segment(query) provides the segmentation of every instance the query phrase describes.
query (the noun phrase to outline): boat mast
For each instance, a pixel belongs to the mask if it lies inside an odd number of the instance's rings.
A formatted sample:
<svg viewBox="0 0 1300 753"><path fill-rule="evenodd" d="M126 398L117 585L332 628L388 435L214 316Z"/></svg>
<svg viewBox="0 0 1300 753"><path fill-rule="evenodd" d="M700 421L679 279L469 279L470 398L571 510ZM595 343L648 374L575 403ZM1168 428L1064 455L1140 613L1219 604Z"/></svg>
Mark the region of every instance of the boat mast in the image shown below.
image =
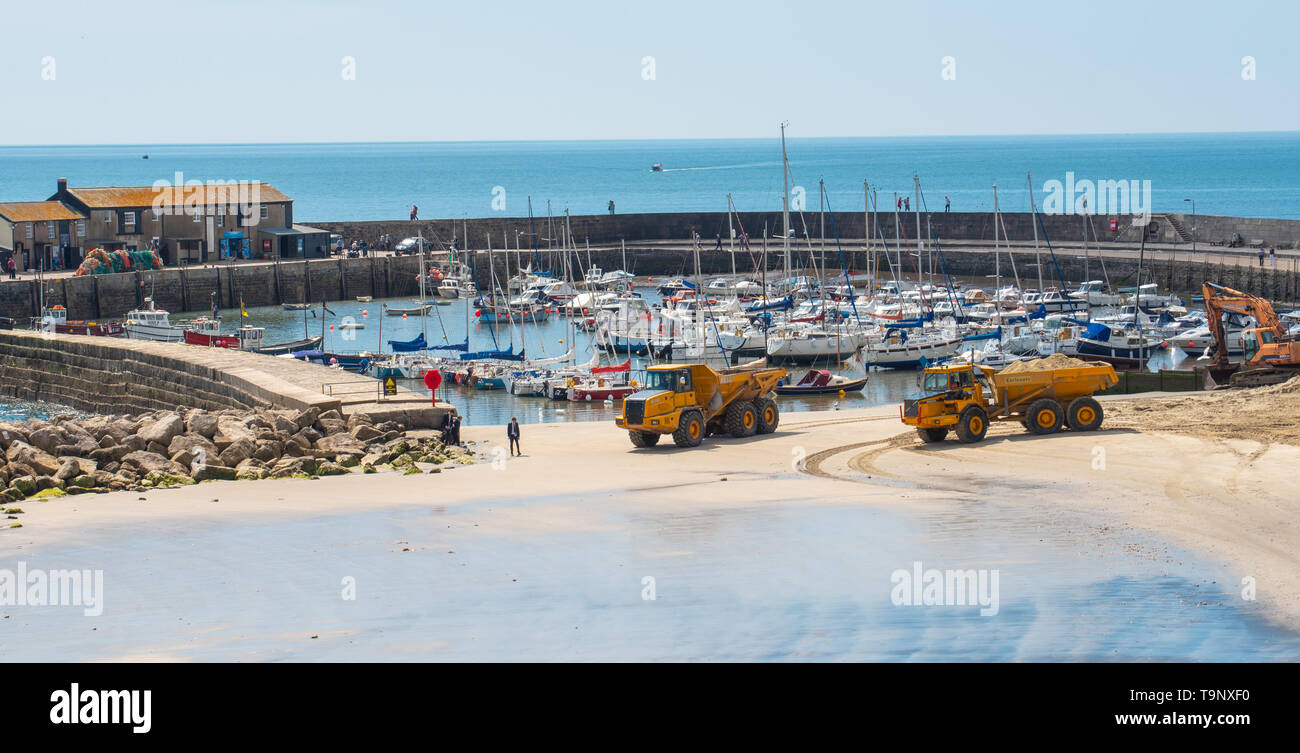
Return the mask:
<svg viewBox="0 0 1300 753"><path fill-rule="evenodd" d="M995 303L995 310L1000 311L1001 305L999 294L1001 286L1000 281L1000 252L998 242L998 221L999 215L997 191L997 187L995 183L993 186L994 202L994 222L993 222L995 261L995 291L994 295Z"/></svg>
<svg viewBox="0 0 1300 753"><path fill-rule="evenodd" d="M788 158L786 153L785 136L785 128L787 123L782 122L781 127L781 138L783 169L783 234L784 268L785 279L789 280L791 273L789 194L789 179Z"/></svg>
<svg viewBox="0 0 1300 753"><path fill-rule="evenodd" d="M423 243L422 232L417 233L418 241L419 263L420 266L419 281L419 298L421 329L422 336L427 342L427 324L425 314L425 302L426 298L425 285L427 274L424 255L424 247Z"/></svg>
<svg viewBox="0 0 1300 753"><path fill-rule="evenodd" d="M864 263L866 264L868 280L868 294L874 292L875 274L871 246L870 191L868 181L864 179L864 231L865 235L864 246ZM852 281L849 285L850 295L853 295Z"/></svg>
<svg viewBox="0 0 1300 753"><path fill-rule="evenodd" d="M1027 178L1030 197L1032 214L1031 221L1033 228L1036 260L1036 264L1038 271L1038 290L1040 297L1044 294L1043 285L1042 268L1038 237L1038 227L1036 213L1036 207L1034 198L1032 178L1031 174L1027 172Z"/></svg>

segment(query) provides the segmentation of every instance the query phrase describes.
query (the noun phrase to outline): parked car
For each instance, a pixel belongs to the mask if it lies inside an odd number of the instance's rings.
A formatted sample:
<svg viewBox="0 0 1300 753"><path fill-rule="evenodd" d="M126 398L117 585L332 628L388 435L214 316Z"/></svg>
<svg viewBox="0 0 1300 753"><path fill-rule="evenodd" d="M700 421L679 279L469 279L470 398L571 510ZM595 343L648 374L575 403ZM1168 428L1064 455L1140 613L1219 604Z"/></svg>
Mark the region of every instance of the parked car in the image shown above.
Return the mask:
<svg viewBox="0 0 1300 753"><path fill-rule="evenodd" d="M410 237L398 242L395 247L396 254L413 254L418 252L419 243L419 239L415 237Z"/></svg>

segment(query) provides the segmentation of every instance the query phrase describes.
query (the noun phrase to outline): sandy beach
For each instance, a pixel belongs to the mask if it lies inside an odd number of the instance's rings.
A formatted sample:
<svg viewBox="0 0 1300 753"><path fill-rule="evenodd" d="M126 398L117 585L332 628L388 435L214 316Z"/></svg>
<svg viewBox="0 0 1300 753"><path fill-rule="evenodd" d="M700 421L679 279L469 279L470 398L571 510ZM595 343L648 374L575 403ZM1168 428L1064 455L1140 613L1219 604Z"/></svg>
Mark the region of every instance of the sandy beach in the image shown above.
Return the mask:
<svg viewBox="0 0 1300 753"><path fill-rule="evenodd" d="M635 449L606 421L529 426L523 436L524 457L505 456L503 427L465 427L483 461L433 475L361 474L325 479L203 483L178 489L93 495L23 503L22 528L0 531L3 561L105 570L106 608L96 619L68 609L0 607L0 658L138 660L402 659L909 658L1070 658L1224 658L1204 645L1217 630L1265 650L1226 657L1295 659L1300 621L1300 540L1288 475L1300 457L1297 446L1115 429L1088 435L1027 436L1018 426L995 426L985 443L921 445L890 408L786 415L777 434L743 440L713 438L697 449ZM1003 571L1001 618L982 618L970 610L904 610L889 603L889 571L921 561ZM1105 638L1082 639L1079 620L1108 624ZM1242 578L1254 578L1258 601L1241 599ZM1174 637L1151 645L1152 631ZM339 595L350 577L354 598Z"/></svg>

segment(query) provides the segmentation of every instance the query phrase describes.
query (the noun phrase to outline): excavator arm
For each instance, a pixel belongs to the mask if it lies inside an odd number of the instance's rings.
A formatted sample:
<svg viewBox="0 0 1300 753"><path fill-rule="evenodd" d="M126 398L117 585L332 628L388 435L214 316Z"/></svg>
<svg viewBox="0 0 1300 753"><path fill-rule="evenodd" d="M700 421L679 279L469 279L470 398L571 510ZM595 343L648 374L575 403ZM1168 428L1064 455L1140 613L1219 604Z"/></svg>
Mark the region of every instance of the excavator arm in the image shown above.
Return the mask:
<svg viewBox="0 0 1300 753"><path fill-rule="evenodd" d="M1211 365L1218 367L1226 366L1228 362L1228 351L1223 324L1223 312L1232 312L1254 318L1259 328L1272 330L1279 339L1285 337L1287 332L1270 303L1265 299L1206 281L1202 287L1208 322L1216 344L1215 355Z"/></svg>

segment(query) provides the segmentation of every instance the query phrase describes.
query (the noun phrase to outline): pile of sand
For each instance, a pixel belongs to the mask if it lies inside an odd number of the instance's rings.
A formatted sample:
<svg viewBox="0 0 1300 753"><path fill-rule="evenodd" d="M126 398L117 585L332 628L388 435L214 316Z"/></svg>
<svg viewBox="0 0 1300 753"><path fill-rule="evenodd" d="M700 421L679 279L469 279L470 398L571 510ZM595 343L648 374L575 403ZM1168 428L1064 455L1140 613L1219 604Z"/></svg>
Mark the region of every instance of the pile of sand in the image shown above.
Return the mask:
<svg viewBox="0 0 1300 753"><path fill-rule="evenodd" d="M1274 443L1300 445L1300 375L1284 383L1259 388L1226 390L1206 393L1189 393L1186 398L1108 401L1105 405L1105 427L1179 433L1210 439L1248 439L1267 444Z"/></svg>
<svg viewBox="0 0 1300 753"><path fill-rule="evenodd" d="M1047 357L1017 361L1004 368L1001 373L1012 374L1026 372L1046 371L1060 369L1086 367L1092 365L1084 361L1058 353Z"/></svg>

